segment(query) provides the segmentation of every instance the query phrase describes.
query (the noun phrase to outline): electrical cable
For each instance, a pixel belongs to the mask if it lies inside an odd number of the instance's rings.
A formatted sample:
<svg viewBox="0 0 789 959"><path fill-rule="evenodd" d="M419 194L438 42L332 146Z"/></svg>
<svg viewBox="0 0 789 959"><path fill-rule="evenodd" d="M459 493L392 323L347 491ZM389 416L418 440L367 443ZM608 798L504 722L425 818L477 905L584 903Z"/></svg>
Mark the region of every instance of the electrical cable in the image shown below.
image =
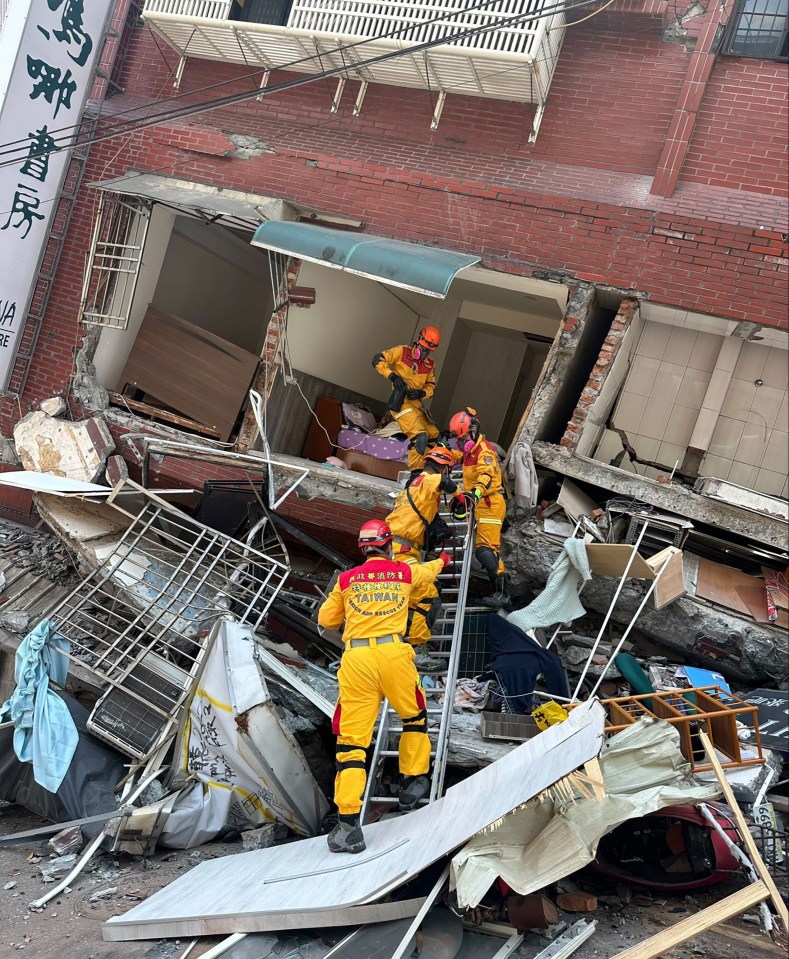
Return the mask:
<svg viewBox="0 0 789 959"><path fill-rule="evenodd" d="M64 137L53 137L57 146L48 150L36 151L35 157L44 156L72 146L89 146L169 121L181 119L254 98L267 96L292 89L327 78L347 73L347 66L338 66L318 73L292 78L262 89L244 91L207 101L153 114L141 120L134 120L114 125L123 127L81 140L77 136L69 143L58 143ZM520 23L536 22L553 13L590 5L600 0L577 0L573 4L557 3L543 8L538 15L526 14L514 15L496 23L472 27L451 35L446 35L405 48L378 55L355 63L354 70L407 56L442 45L500 29L504 26ZM11 154L20 153L13 158L0 162L0 168L17 163L22 159L27 159L32 155L28 152L19 153L18 149L2 149L20 141L13 141L0 145L0 157L7 157ZM344 46L344 50L371 43L384 37L375 37ZM287 70L295 65L319 58L314 56L277 67L278 70ZM467 12L496 0L483 0L483 3L458 12Z"/></svg>
<svg viewBox="0 0 789 959"><path fill-rule="evenodd" d="M373 37L364 38L349 44L341 45L331 50L324 51L277 66L276 70L286 70L316 60L322 61L322 56L338 54L344 58L344 52L383 39L391 39L415 29L420 29L440 22L446 19L442 13L434 17L393 29ZM210 84L160 100L134 107L113 116L121 116L135 112L153 104L174 102L204 92L251 78L256 80L270 72L272 68L261 68L246 76L240 75ZM485 8L499 0L479 0L481 1L456 11L452 11L452 15L465 15ZM526 16L526 14L517 14L496 23L484 24L474 29L480 31L499 29L509 24L512 19ZM570 10L577 6L583 6L587 3L577 2L571 4L557 3L552 5L551 12L557 12L562 9ZM146 24L171 76L175 76L163 55L155 33L150 26ZM51 136L80 127L80 122L49 131ZM18 140L0 144L0 156L5 155L1 152L5 147L17 144L25 144L28 140ZM528 22L543 18L546 8L542 9L539 16L532 17ZM190 36L184 49L184 57L196 30ZM321 79L322 73L313 75L314 79ZM402 53L412 53L414 48L409 48ZM261 95L259 87L255 91L255 96ZM597 0L587 0L587 2L597 2ZM363 62L357 65L365 66Z"/></svg>

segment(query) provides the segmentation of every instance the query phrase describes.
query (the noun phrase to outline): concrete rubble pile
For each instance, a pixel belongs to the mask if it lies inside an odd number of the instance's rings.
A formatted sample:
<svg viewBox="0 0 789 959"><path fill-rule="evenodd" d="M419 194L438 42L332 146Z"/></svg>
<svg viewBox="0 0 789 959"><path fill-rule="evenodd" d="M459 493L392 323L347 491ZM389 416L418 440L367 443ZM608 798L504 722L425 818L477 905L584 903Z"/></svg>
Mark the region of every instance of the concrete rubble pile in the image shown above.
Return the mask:
<svg viewBox="0 0 789 959"><path fill-rule="evenodd" d="M264 456L232 534L194 497L156 493L132 481L100 419L80 424L63 420L64 404L48 401L14 430L24 470L8 481L29 490L50 532L6 524L0 528L0 573L6 600L0 608L0 798L54 823L0 841L49 844L39 857L42 891L30 905L36 911L80 882L90 882L90 904L117 903L102 931L108 941L225 936L210 954L235 959L351 957L470 959L550 959L597 954L649 959L748 909L776 942L785 934L787 874L779 782L786 753L766 695L785 696L786 671L776 654L779 626L742 620L689 594L682 547L634 549L626 519L566 491L525 516L515 510L505 539L517 607L495 613L475 606L476 579L459 599L475 629L460 637L470 652L456 683L431 673L431 646L416 659L430 705L450 705L443 795L409 813L372 815L365 825L366 853L332 857L324 837L336 820L330 804L334 775L332 729L342 637L317 628L315 610L334 573L351 565L341 554L278 517L267 484L274 476ZM638 910L726 883L726 898L656 936L636 951ZM141 902L118 897L127 863L152 861L188 850L190 871ZM380 769L385 788L396 773L389 759ZM201 858L220 844L224 856Z"/></svg>

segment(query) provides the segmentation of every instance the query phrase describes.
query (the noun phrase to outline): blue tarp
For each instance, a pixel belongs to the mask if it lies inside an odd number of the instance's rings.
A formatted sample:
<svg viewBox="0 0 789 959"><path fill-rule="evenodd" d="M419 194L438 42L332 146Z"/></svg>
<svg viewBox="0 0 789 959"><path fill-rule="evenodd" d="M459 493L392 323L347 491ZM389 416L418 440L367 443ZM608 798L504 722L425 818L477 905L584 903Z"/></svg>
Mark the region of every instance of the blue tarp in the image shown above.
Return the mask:
<svg viewBox="0 0 789 959"><path fill-rule="evenodd" d="M375 236L297 222L270 220L258 227L252 241L254 245L370 278L389 284L442 298L446 296L452 281L459 271L480 261L478 256Z"/></svg>
<svg viewBox="0 0 789 959"><path fill-rule="evenodd" d="M15 726L13 740L14 750L20 761L32 763L35 781L51 792L57 792L69 767L77 746L78 734L73 720L66 705L49 687L50 679L59 686L64 686L68 671L68 661L64 653L69 651L69 641L54 632L53 624L45 618L24 639L17 650L15 662L16 689L9 700L0 707L0 719L11 720Z"/></svg>

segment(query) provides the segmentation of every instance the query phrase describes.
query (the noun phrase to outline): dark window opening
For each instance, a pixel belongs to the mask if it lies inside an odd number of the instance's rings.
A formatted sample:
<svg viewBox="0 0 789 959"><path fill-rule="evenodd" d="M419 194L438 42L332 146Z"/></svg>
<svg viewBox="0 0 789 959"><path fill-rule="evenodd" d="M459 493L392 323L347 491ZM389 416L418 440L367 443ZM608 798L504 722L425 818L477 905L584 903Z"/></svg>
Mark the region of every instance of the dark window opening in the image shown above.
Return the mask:
<svg viewBox="0 0 789 959"><path fill-rule="evenodd" d="M789 0L739 0L725 32L721 53L747 57L786 60L789 55L788 41L789 11Z"/></svg>

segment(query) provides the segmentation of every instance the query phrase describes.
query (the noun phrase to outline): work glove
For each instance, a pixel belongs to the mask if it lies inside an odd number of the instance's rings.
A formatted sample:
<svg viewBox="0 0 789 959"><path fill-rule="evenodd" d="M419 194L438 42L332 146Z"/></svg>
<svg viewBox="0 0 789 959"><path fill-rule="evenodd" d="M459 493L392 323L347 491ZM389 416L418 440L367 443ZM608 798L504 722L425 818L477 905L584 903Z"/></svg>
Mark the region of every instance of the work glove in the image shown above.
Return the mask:
<svg viewBox="0 0 789 959"><path fill-rule="evenodd" d="M449 553L442 551L439 555L439 557L442 561L445 568L450 565L453 561L453 557Z"/></svg>
<svg viewBox="0 0 789 959"><path fill-rule="evenodd" d="M402 377L397 374L393 372L389 374L389 379L392 383L395 390L406 390L406 384Z"/></svg>
<svg viewBox="0 0 789 959"><path fill-rule="evenodd" d="M423 398L426 396L426 392L424 390L416 389L412 389L407 391L406 395L408 399L413 400L418 400Z"/></svg>
<svg viewBox="0 0 789 959"><path fill-rule="evenodd" d="M477 505L483 496L482 490L478 488L474 488L472 492L473 501L473 506Z"/></svg>

